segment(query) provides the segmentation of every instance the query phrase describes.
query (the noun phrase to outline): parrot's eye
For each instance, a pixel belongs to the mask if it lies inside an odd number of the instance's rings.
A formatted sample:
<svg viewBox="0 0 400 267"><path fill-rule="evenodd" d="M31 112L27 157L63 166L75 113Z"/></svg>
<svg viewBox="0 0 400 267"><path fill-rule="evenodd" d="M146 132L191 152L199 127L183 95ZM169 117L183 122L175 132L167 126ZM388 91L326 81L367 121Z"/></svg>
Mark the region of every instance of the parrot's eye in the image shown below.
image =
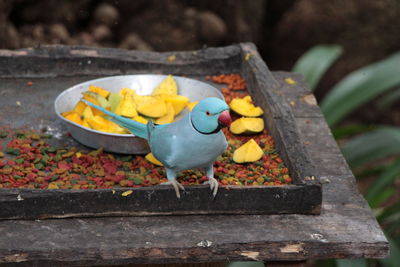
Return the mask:
<svg viewBox="0 0 400 267"><path fill-rule="evenodd" d="M210 116L212 115L213 114L208 111L206 111L206 115L209 116Z"/></svg>

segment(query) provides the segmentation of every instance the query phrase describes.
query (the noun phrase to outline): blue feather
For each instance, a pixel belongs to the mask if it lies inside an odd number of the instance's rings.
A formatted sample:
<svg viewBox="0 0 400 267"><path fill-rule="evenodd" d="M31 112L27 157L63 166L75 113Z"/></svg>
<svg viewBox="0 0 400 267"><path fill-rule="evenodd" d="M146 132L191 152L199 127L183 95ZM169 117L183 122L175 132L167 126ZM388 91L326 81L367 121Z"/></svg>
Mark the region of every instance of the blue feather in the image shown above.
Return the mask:
<svg viewBox="0 0 400 267"><path fill-rule="evenodd" d="M100 111L110 116L112 121L116 123L120 126L125 128L135 135L139 137L143 138L147 140L148 139L148 135L146 125L131 119L125 118L107 110L84 99L81 99L84 103L90 106L95 108Z"/></svg>

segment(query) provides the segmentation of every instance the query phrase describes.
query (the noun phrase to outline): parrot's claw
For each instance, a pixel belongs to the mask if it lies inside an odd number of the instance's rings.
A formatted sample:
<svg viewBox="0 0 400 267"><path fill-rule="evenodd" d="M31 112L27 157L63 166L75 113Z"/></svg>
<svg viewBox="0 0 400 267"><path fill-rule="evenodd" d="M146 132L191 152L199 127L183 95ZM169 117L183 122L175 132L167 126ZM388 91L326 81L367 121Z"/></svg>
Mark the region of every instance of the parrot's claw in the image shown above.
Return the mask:
<svg viewBox="0 0 400 267"><path fill-rule="evenodd" d="M215 178L211 177L208 177L209 180L203 183L205 184L209 184L210 186L211 192L212 190L213 197L215 197L218 191L218 186L219 186L218 182Z"/></svg>
<svg viewBox="0 0 400 267"><path fill-rule="evenodd" d="M180 199L180 189L184 191L185 191L184 187L178 182L175 180L170 180L168 181L160 184L163 185L172 185L174 187L176 194L177 198Z"/></svg>

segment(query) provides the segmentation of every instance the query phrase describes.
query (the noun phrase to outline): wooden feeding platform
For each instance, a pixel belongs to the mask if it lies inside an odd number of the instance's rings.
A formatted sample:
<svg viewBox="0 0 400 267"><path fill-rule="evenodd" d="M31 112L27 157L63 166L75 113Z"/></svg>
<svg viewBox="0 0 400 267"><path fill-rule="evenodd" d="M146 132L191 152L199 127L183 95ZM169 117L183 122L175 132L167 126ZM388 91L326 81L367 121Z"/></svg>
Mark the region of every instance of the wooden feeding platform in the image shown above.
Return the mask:
<svg viewBox="0 0 400 267"><path fill-rule="evenodd" d="M123 73L138 71L148 73L171 73L206 80L206 76L223 73L239 73L247 82L247 87L254 100L265 111L264 118L268 132L275 141L277 149L289 169L289 173L293 178L293 184L277 186L221 186L218 195L213 199L208 185L187 186L180 199L176 199L172 186L157 186L133 188L133 193L128 196L123 195L127 188L81 190L65 189L28 189L24 188L0 190L0 219L23 218L33 219L87 216L186 214L281 214L286 213L319 214L322 200L321 185L318 174L295 125L295 118L280 96L274 92L280 85L262 61L255 56L252 60L250 52L247 56L238 46L226 48L224 54L219 54L220 49L199 50L196 55L191 53L175 53L175 60L170 63L165 53L160 63L154 63L154 54L141 54L143 58L131 58ZM2 97L1 104L4 114L8 113L3 123L12 127L18 127L22 129L48 128L55 138L49 141L59 145L83 147L67 136L65 127L53 111L54 97L75 83L92 79L85 75L73 72L99 64L98 59L85 56L83 61L79 53L87 54L89 52L71 48L63 51L55 61L47 62L49 54L36 55L31 64L47 66L52 69L33 75L37 77L17 86L18 82L15 78L8 79L9 97ZM120 67L122 63L118 60L109 60L106 70L102 68L100 76L121 74ZM20 66L12 75L16 76L17 70L22 76L25 71ZM18 112L9 112L10 104L16 108ZM92 69L91 75L98 74L98 70ZM41 52L61 51L49 49ZM193 157L197 155L187 155Z"/></svg>
<svg viewBox="0 0 400 267"><path fill-rule="evenodd" d="M220 48L209 48L197 51L158 53L95 48L58 46L14 51L0 50L0 125L13 129L30 129L40 131L44 126L53 137L50 142L56 145L81 146L64 134L65 129L53 111L53 101L61 91L77 83L99 77L115 75L149 73L185 76L205 81L207 75L226 73L239 73L247 82L247 88L256 104L263 108L266 127L274 139L277 148L293 179L293 184L278 186L258 186L222 187L214 200L207 185L189 185L179 201L172 188L161 186L134 188L130 196L121 196L127 188L80 190L58 189L0 189L0 224L0 230L5 234L0 241L0 263L52 266L56 264L93 265L139 263L208 262L243 260L283 261L300 261L312 258L385 257L388 252L388 243L365 201L357 191L354 178L333 138L313 95L299 75L285 72L270 72L253 45L246 43Z"/></svg>

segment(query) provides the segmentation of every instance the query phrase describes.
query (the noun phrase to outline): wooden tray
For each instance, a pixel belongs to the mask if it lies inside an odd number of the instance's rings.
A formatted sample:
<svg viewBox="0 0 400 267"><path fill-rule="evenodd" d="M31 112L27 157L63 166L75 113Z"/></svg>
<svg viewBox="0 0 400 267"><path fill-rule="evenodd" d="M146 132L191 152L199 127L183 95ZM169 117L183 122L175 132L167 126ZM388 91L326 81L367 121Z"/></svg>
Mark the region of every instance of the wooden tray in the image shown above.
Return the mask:
<svg viewBox="0 0 400 267"><path fill-rule="evenodd" d="M48 190L30 189L0 189L0 219L22 218L26 219L95 216L105 216L203 214L319 214L321 209L322 192L316 169L304 147L305 143L300 138L290 106L291 95L283 94L286 83L281 79L276 79L281 73L271 73L252 44L246 43L220 48L209 48L197 51L159 53L130 51L115 49L55 46L14 51L0 50L0 125L18 129L22 128L39 130L45 126L56 138L51 139L55 145L66 144L73 146L81 146L65 134L65 128L57 118L53 110L53 101L60 92L74 84L98 77L122 74L155 73L182 75L202 80L208 75L227 73L240 73L247 81L249 91L256 103L264 109L266 126L275 141L278 149L294 180L293 185L281 186L221 187L217 196L213 200L208 185L188 186L179 201L171 187L158 186L133 189L134 193L126 197L120 196L126 189L63 190L59 189ZM297 113L302 113L302 105L310 104L318 109L311 93L303 104L296 104ZM304 92L304 85L290 85L299 87L299 91ZM16 101L22 102L22 106L15 105ZM32 82L33 86L26 86L26 82ZM175 56L175 60L169 60L171 55Z"/></svg>

